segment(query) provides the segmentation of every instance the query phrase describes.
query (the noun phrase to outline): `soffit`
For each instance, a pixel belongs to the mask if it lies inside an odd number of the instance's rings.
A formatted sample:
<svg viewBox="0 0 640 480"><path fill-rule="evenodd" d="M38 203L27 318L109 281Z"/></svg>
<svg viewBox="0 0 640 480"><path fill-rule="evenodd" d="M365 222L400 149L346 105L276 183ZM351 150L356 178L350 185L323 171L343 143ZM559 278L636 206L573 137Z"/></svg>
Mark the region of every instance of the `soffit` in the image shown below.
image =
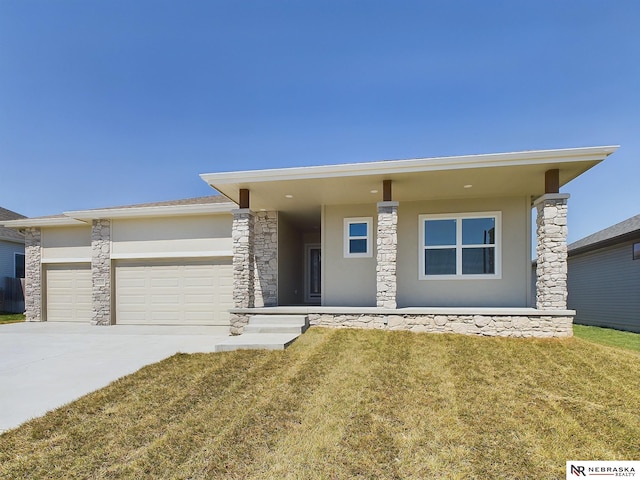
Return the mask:
<svg viewBox="0 0 640 480"><path fill-rule="evenodd" d="M243 188L249 189L251 193L250 207L254 210L264 209L270 210L293 211L319 205L333 205L376 202L382 200L382 180L391 180L393 187L393 200L401 202L438 199L519 196L539 197L545 193L544 177L547 170L559 168L561 187L597 164L618 147L593 147L584 149L522 152L510 154L503 154L377 162L362 164L286 169L201 175L203 179L216 189L235 202L239 202L239 190Z"/></svg>

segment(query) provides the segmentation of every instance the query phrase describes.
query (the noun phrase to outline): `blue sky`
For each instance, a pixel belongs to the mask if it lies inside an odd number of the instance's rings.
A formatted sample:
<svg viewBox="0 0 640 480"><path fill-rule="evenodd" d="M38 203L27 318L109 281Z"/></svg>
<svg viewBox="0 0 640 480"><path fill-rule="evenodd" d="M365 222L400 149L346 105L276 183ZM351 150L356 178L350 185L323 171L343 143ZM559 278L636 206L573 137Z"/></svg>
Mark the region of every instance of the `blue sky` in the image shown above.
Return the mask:
<svg viewBox="0 0 640 480"><path fill-rule="evenodd" d="M538 149L620 144L619 152L562 189L570 195L570 241L640 213L640 2L633 0L441 1L267 0L260 1L66 0L0 0L0 205L32 217L74 210L207 195L213 192L197 175L209 172Z"/></svg>

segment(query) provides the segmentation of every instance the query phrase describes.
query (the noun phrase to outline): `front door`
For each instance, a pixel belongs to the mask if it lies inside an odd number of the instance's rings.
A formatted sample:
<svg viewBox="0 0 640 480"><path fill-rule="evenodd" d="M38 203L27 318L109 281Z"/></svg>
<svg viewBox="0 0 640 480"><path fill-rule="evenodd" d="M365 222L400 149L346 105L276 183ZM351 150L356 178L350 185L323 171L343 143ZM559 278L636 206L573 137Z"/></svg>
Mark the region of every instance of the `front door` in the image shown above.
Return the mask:
<svg viewBox="0 0 640 480"><path fill-rule="evenodd" d="M321 250L320 245L314 244L310 244L305 246L305 302L316 304L321 304Z"/></svg>

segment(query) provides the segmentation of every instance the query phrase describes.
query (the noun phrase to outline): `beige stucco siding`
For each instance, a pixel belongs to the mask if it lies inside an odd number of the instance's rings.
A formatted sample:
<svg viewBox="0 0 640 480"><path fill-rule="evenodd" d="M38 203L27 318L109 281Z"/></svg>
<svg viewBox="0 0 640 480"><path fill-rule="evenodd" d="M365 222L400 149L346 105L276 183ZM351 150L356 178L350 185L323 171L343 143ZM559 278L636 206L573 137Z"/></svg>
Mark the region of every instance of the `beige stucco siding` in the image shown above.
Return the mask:
<svg viewBox="0 0 640 480"><path fill-rule="evenodd" d="M376 203L361 205L324 206L324 222L322 236L323 240L322 247L324 286L323 299L323 304L331 306L376 306L376 280L375 235L377 212ZM363 258L344 258L344 219L355 217L372 217L372 256Z"/></svg>
<svg viewBox="0 0 640 480"><path fill-rule="evenodd" d="M398 226L398 257L397 271L398 293L397 302L399 307L418 306L441 306L445 307L466 306L525 307L529 305L530 275L530 201L523 197L510 198L482 199L400 203ZM419 232L419 215L429 214L473 213L474 212L501 212L501 278L493 279L483 279L463 278L452 280L419 280Z"/></svg>
<svg viewBox="0 0 640 480"><path fill-rule="evenodd" d="M191 216L169 218L125 219L112 220L112 258L134 258L138 255L142 257L163 256L175 254L180 256L190 254L206 256L212 254L230 253L232 249L231 229L232 225L232 216L228 214L215 215Z"/></svg>
<svg viewBox="0 0 640 480"><path fill-rule="evenodd" d="M42 229L42 258L43 262L59 260L64 259L70 261L76 259L82 259L85 261L91 258L91 226L85 226L53 227Z"/></svg>

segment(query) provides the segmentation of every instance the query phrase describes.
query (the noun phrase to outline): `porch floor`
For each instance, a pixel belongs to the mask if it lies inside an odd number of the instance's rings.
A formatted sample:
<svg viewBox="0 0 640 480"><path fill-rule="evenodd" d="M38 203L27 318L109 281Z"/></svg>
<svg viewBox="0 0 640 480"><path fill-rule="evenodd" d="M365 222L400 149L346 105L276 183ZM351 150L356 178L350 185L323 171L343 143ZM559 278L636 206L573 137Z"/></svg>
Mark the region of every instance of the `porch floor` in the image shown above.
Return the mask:
<svg viewBox="0 0 640 480"><path fill-rule="evenodd" d="M576 312L572 310L541 310L530 307L406 307L394 309L388 309L373 307L329 306L320 306L308 305L306 306L287 306L240 308L231 309L230 313L243 314L284 315L306 315L310 314L359 315L453 315L514 316L574 316Z"/></svg>

